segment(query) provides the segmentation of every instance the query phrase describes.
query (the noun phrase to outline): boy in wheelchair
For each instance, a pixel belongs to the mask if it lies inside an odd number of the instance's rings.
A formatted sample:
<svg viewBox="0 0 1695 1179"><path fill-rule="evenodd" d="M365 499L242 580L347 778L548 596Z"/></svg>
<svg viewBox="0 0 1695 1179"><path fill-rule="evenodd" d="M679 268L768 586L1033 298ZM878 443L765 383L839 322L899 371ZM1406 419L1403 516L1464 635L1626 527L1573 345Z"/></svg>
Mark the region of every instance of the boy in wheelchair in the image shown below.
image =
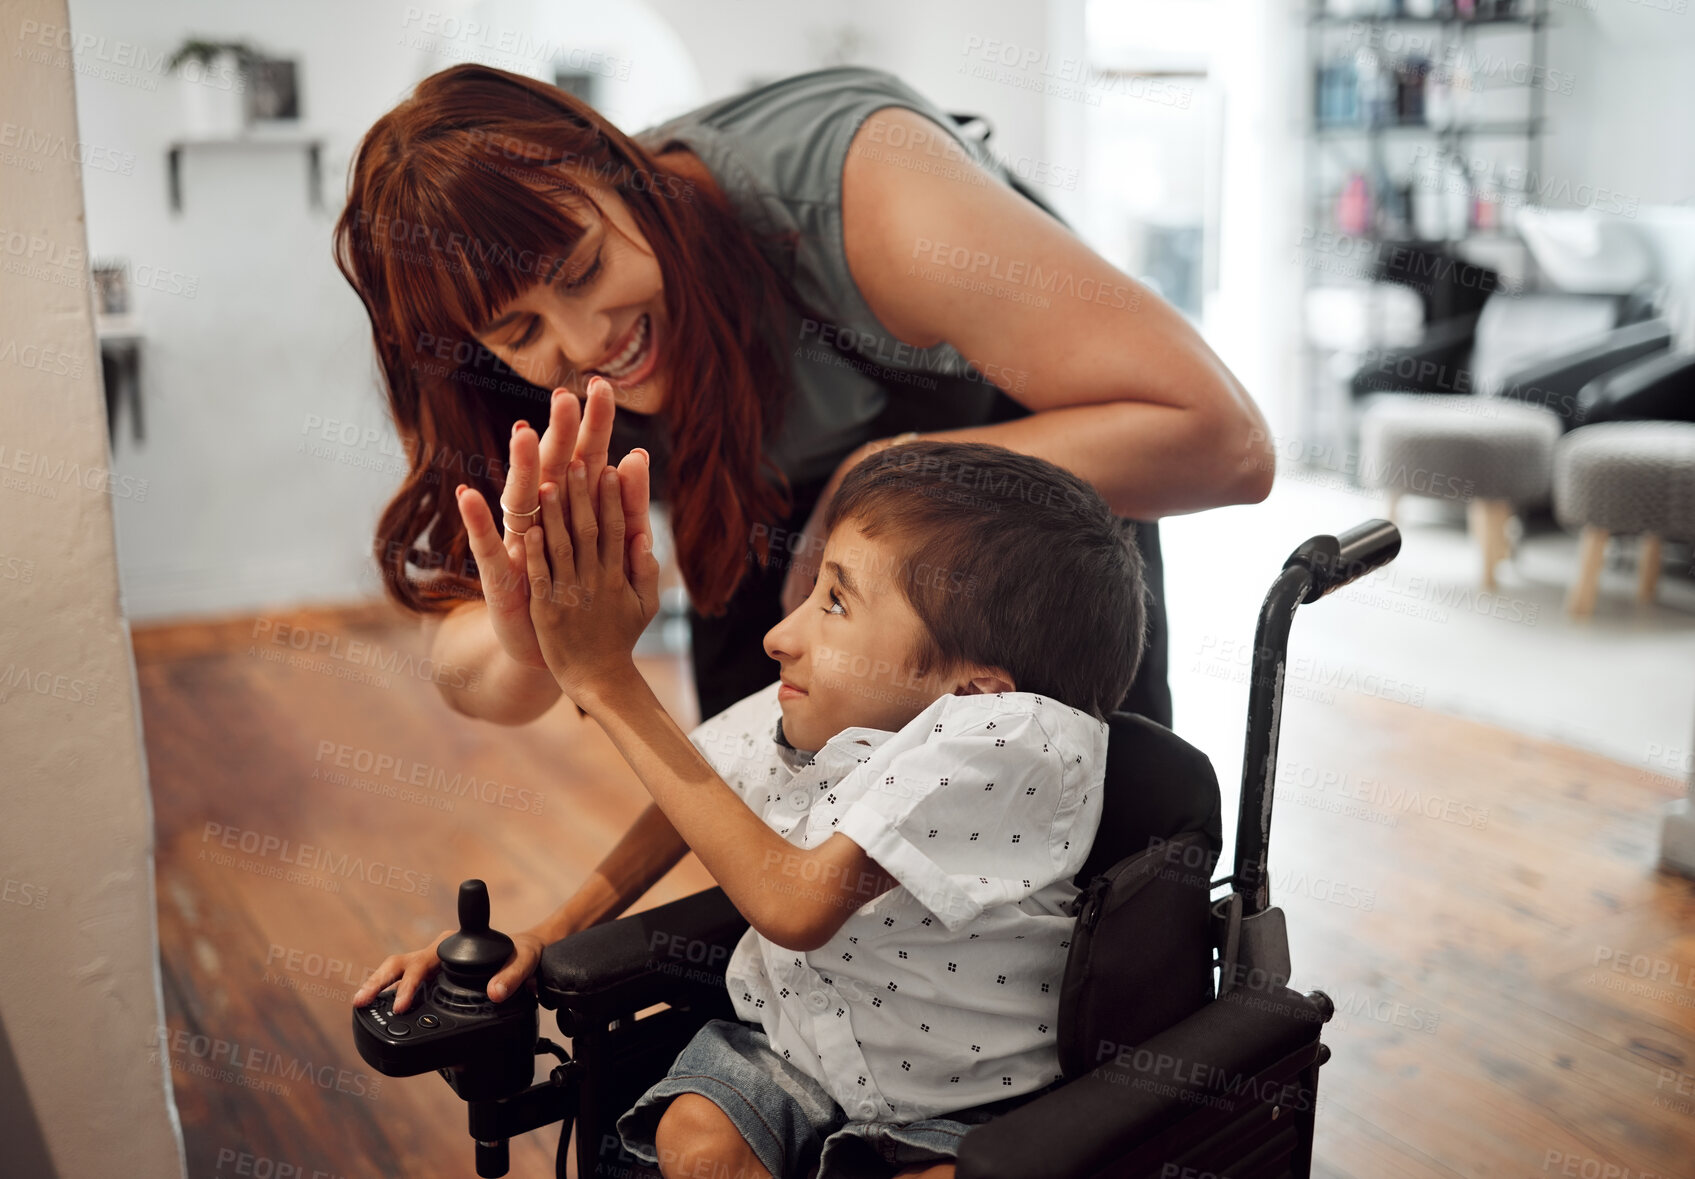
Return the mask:
<svg viewBox="0 0 1695 1179"><path fill-rule="evenodd" d="M533 618L541 648L562 688L607 730L675 830L750 924L725 972L737 1021L710 1020L616 1126L627 1150L664 1174L829 1179L857 1176L949 1176L964 1132L1060 1082L1056 1027L1076 885L1100 822L1110 714L1126 694L1141 656L1145 615L1141 559L1123 524L1091 485L1052 463L990 444L923 439L886 448L852 468L827 506L819 576L808 600L764 636L780 678L683 735L635 671L630 650L657 607L657 570L637 519L628 553L617 472L599 488L599 519L575 471L565 499L543 488L541 526L526 533ZM390 959L361 989L355 1004L396 977Z"/></svg>

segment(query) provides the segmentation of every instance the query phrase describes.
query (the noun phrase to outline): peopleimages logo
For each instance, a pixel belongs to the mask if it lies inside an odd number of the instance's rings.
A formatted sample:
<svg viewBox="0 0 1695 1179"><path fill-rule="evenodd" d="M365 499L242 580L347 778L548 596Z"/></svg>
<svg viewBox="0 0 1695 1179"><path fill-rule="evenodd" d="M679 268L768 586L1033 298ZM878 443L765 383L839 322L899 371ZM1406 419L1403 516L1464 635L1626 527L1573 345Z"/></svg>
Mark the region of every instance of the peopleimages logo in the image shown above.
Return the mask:
<svg viewBox="0 0 1695 1179"><path fill-rule="evenodd" d="M204 825L202 839L202 858L216 860L208 851L237 851L260 860L325 873L334 878L355 879L421 896L428 894L432 874L425 874L308 843L298 843L289 839L208 821Z"/></svg>
<svg viewBox="0 0 1695 1179"><path fill-rule="evenodd" d="M1096 1052L1097 1067L1110 1058L1111 1064L1102 1080L1121 1084L1156 1083L1163 1079L1166 1083L1191 1092L1228 1098L1238 1095L1248 1095L1265 1104L1279 1105L1297 1111L1311 1109L1311 1091L1294 1083L1259 1077L1222 1068L1208 1060L1189 1059L1145 1047L1100 1040Z"/></svg>
<svg viewBox="0 0 1695 1179"><path fill-rule="evenodd" d="M326 739L318 741L313 777L341 785L351 785L411 801L412 797L446 802L450 810L454 801L468 799L537 815L542 814L544 799L539 792L489 778L483 778L387 752L368 749ZM350 778L346 769L369 778Z"/></svg>
<svg viewBox="0 0 1695 1179"><path fill-rule="evenodd" d="M1059 269L1044 270L1040 264L1021 259L1005 259L998 255L919 236L914 242L911 259L955 272L969 279L992 279L1012 287L1023 287L1046 296L1065 296L1122 309L1136 310L1142 302L1142 291L1122 283L1109 283L1097 277ZM909 268L909 275L919 273L914 266Z"/></svg>
<svg viewBox="0 0 1695 1179"><path fill-rule="evenodd" d="M60 486L76 486L86 490L106 493L140 502L146 500L149 484L148 479L114 474L110 469L98 466L84 467L81 463L36 452L12 449L0 443L0 487L22 491L48 498L57 498Z"/></svg>
<svg viewBox="0 0 1695 1179"><path fill-rule="evenodd" d="M82 377L85 367L82 357L76 354L59 351L50 346L42 346L9 338L0 338L0 364L7 364L39 372L48 376L67 376L77 380Z"/></svg>
<svg viewBox="0 0 1695 1179"><path fill-rule="evenodd" d="M11 662L0 673L0 704L10 700L15 690L21 690L44 696L50 696L72 703L93 704L98 697L98 684L47 670Z"/></svg>
<svg viewBox="0 0 1695 1179"><path fill-rule="evenodd" d="M106 147L70 139L64 135L41 131L9 121L0 122L0 149L8 149L0 157L22 160L55 159L61 162L101 171L116 172L126 176L132 173L136 158L133 152L119 152ZM14 158L12 151L22 154Z"/></svg>
<svg viewBox="0 0 1695 1179"><path fill-rule="evenodd" d="M323 1090L375 1100L379 1096L383 1078L332 1064L313 1061L219 1037L160 1025L150 1052L150 1064L167 1055L172 1068L210 1079L285 1096L291 1091L279 1081L304 1081Z"/></svg>
<svg viewBox="0 0 1695 1179"><path fill-rule="evenodd" d="M283 652L265 652L264 646L286 648L307 657L322 656L382 673L422 679L474 691L480 684L481 672L445 663L366 640L348 639L340 635L264 618L255 618L250 638L254 640L246 654L282 658Z"/></svg>

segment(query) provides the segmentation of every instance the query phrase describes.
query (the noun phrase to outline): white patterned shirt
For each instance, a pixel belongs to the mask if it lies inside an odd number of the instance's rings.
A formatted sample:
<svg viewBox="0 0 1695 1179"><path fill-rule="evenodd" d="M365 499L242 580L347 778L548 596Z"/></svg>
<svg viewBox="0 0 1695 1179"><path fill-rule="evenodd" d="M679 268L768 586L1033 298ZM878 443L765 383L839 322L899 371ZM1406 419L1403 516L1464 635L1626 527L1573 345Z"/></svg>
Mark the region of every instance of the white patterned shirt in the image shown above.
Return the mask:
<svg viewBox="0 0 1695 1179"><path fill-rule="evenodd" d="M1075 920L1067 911L1100 821L1109 725L1053 698L1027 692L940 696L897 733L858 725L843 729L815 753L793 749L782 736L776 681L695 728L689 737L718 773L769 826L799 848L817 848L835 831L847 834L899 884L854 912L830 941L811 952L786 950L748 928L727 965L726 981L738 1017L762 1025L774 1050L825 1086L851 1120L909 1122L1036 1090L1060 1077L1056 1033L1059 992ZM821 884L797 878L793 892L817 891Z"/></svg>

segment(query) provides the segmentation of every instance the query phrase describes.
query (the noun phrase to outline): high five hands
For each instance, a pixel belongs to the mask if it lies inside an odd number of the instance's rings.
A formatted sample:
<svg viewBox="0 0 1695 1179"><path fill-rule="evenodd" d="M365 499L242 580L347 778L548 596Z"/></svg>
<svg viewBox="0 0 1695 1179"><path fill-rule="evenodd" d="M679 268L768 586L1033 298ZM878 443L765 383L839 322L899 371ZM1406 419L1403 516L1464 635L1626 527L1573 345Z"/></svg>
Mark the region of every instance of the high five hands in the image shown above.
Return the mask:
<svg viewBox="0 0 1695 1179"><path fill-rule="evenodd" d="M614 407L612 386L599 377L592 378L580 422L577 398L564 389L554 391L547 430L539 439L522 421L513 429L511 462L502 496L507 535L496 532L489 507L477 491L460 486L457 495L495 633L509 656L530 666L545 667L574 701L602 678L632 666L634 644L658 610L658 561L653 555L649 499L650 473L646 450L634 449L616 468L607 462Z"/></svg>

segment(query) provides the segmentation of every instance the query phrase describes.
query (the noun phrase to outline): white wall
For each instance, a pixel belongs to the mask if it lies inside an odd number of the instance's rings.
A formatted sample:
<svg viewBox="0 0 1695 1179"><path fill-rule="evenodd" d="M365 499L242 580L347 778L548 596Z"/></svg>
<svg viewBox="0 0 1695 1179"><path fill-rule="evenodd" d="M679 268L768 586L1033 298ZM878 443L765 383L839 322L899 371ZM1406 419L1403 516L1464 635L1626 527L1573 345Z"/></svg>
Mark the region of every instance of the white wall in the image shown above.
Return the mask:
<svg viewBox="0 0 1695 1179"><path fill-rule="evenodd" d="M1292 13L1302 0L1269 4L1261 0L1227 0L1222 6L1219 50L1209 67L1226 88L1221 189L1219 287L1206 316L1212 345L1258 403L1273 433L1281 435L1296 418L1300 271L1290 263L1301 220L1301 113L1295 98L1299 93L1300 30Z"/></svg>
<svg viewBox="0 0 1695 1179"><path fill-rule="evenodd" d="M304 123L325 134L324 210L308 209L304 152L192 149L183 163L183 214L173 216L167 203L166 143L184 132L183 81L158 70L125 69L88 52L78 56L81 139L133 157L131 173L90 170L86 178L90 243L95 256L125 256L139 275L158 268L175 276L165 289L136 288L133 297L146 333L143 373L147 439L138 445L122 430L115 465L150 484L147 501L120 503L118 525L126 607L132 618L235 611L272 603L356 597L370 581L370 543L376 514L395 480L392 441L386 471L370 471L297 453L308 421L323 419L386 431L364 312L331 262L329 235L356 137L419 76L415 53L404 48L400 6L346 5L310 0L284 5L234 5L203 0L134 5L118 0L75 0L72 28L114 46L128 41L166 55L187 36L249 40L273 53L301 58ZM385 462L378 446L332 448L341 460Z"/></svg>
<svg viewBox="0 0 1695 1179"><path fill-rule="evenodd" d="M1606 187L1646 205L1695 200L1695 103L1695 8L1679 13L1633 0L1586 0L1580 5L1554 4L1555 23L1549 34L1551 63L1571 73L1571 93L1550 95L1548 108L1554 131L1546 143L1549 179Z"/></svg>
<svg viewBox="0 0 1695 1179"><path fill-rule="evenodd" d="M131 506L137 485L109 477L90 297L81 275L86 248L76 156L58 148L77 141L70 62L53 45L54 33L66 28L65 0L0 0L0 27L10 47L0 77L0 117L6 150L0 157L0 591L0 799L0 1174L32 1177L116 1175L169 1179L186 1174L165 1056L154 1052L163 1023L153 887L153 819L147 791L129 632L119 609L112 508Z"/></svg>
<svg viewBox="0 0 1695 1179"><path fill-rule="evenodd" d="M1039 151L1044 141L1046 110L1040 97L1029 91L963 74L969 38L994 39L1039 52L1048 48L1049 8L1080 10L1081 0L995 0L973 3L968 0L861 0L850 6L793 4L772 0L728 0L705 5L694 0L651 0L655 9L673 23L696 58L708 95L726 94L752 82L837 63L828 56L844 30L857 48L842 60L889 69L944 108L986 113L995 125L994 143L1014 152Z"/></svg>

